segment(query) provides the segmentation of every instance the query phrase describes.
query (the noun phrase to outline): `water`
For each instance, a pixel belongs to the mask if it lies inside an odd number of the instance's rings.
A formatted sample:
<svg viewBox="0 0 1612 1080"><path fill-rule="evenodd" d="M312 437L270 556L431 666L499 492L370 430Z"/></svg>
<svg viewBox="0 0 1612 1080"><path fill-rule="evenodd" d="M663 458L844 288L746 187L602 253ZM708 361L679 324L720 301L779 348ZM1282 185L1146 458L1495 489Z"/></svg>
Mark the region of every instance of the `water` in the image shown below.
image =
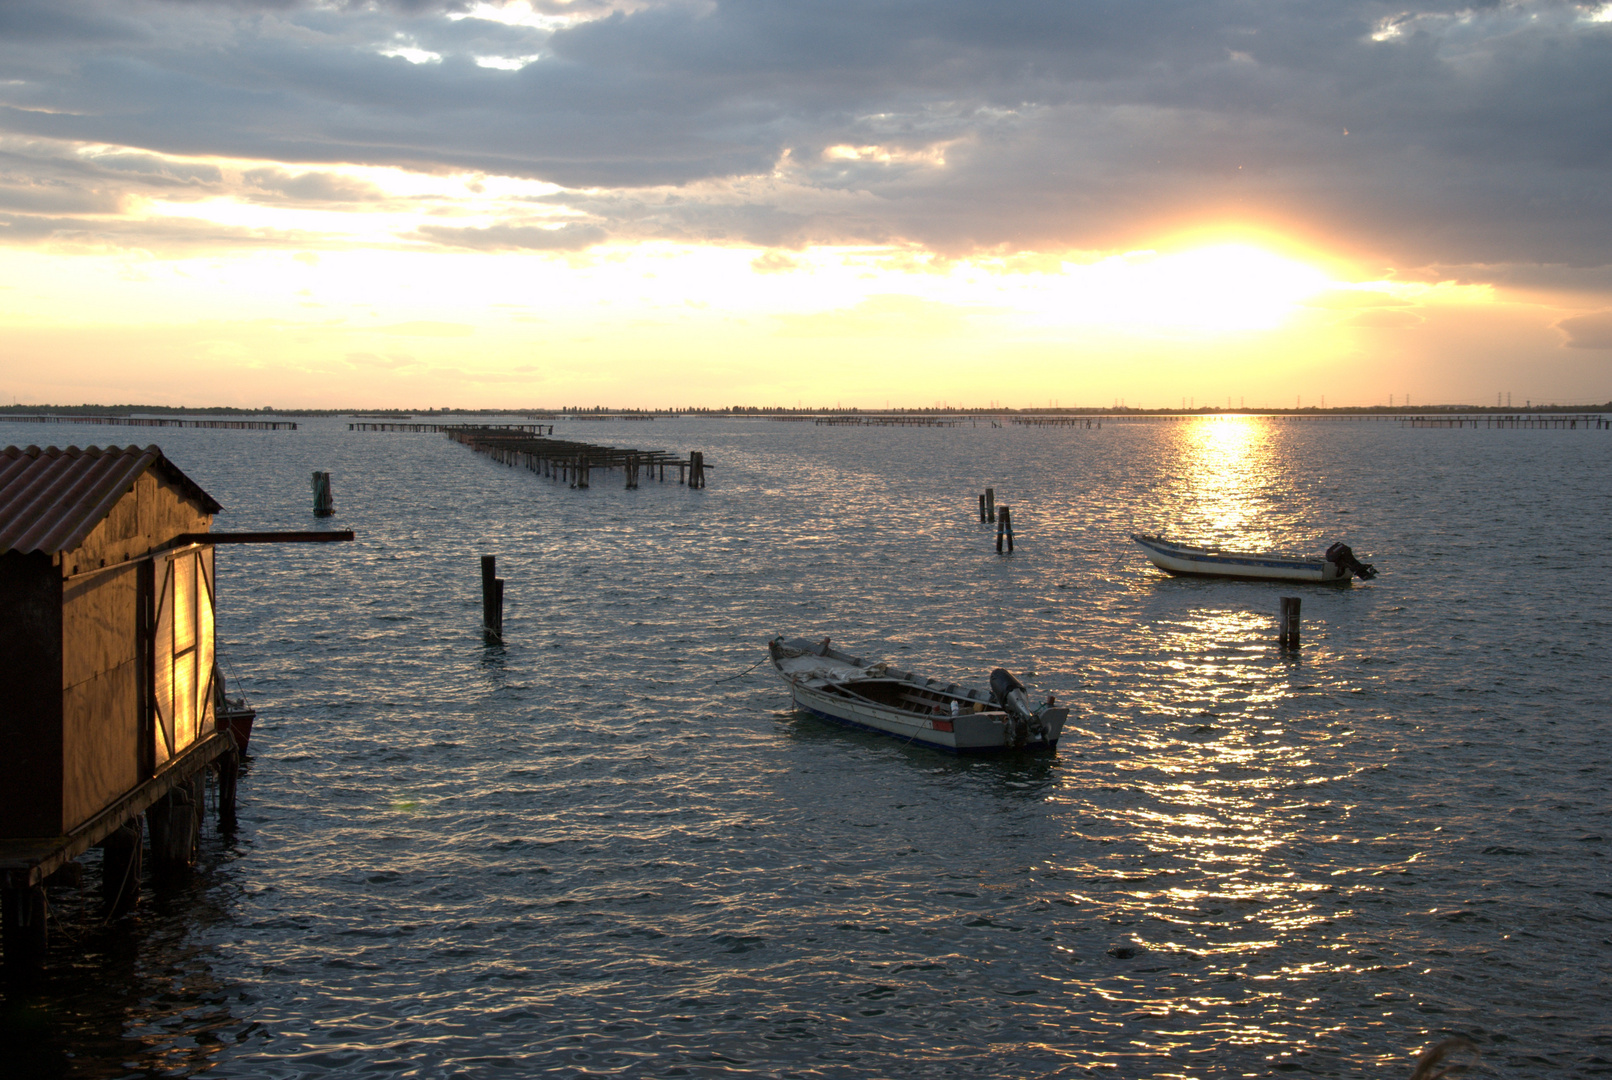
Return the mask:
<svg viewBox="0 0 1612 1080"><path fill-rule="evenodd" d="M1 1033L24 1073L43 1076L798 1077L1407 1075L1417 1049L1449 1032L1473 1038L1486 1076L1589 1076L1612 1072L1612 927L1607 712L1612 664L1604 573L1612 444L1599 432L1410 430L1387 424L1208 421L1079 429L844 429L757 421L568 425L571 437L707 454L711 486L622 489L615 473L584 493L493 463L439 436L350 433L331 420L291 433L160 431L168 455L228 507L216 529L313 528L307 474L328 468L351 545L220 549L220 633L233 683L261 709L235 840L208 833L196 879L100 927L88 899L59 894L51 976L37 994L7 997ZM979 682L999 663L1075 707L1058 756L965 761L796 716L762 656L777 633L817 637L939 677ZM1167 580L1126 537L1136 529L1257 547L1313 549L1342 537L1383 574L1346 589ZM497 552L508 595L504 649L480 643L478 554ZM974 511L986 484L1013 507L1019 549L1004 560ZM152 432L6 425L12 442L146 441ZM1274 647L1280 594L1303 594L1304 648L1296 659Z"/></svg>

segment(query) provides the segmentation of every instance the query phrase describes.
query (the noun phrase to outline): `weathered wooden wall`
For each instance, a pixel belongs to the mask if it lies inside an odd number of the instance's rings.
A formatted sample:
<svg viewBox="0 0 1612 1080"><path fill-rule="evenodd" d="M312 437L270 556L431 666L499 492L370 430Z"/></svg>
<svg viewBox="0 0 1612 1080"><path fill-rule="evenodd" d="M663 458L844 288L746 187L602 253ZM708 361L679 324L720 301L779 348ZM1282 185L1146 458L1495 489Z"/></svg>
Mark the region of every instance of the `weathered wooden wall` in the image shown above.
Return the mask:
<svg viewBox="0 0 1612 1080"><path fill-rule="evenodd" d="M142 555L183 533L210 531L211 515L205 514L183 496L179 489L152 469L137 479L130 494L124 496L77 549L63 555L63 574L67 575L104 566Z"/></svg>
<svg viewBox="0 0 1612 1080"><path fill-rule="evenodd" d="M142 746L140 699L142 680L138 614L139 595L136 564L65 582L62 597L62 680L61 684L63 811L65 829L79 825L142 781L142 760L148 760L148 749ZM143 474L78 548L62 556L64 576L114 565L166 544L180 534L209 531L212 520L155 470Z"/></svg>
<svg viewBox="0 0 1612 1080"><path fill-rule="evenodd" d="M62 754L64 828L74 828L133 788L141 779L140 713L141 655L138 638L138 564L64 583L62 602Z"/></svg>
<svg viewBox="0 0 1612 1080"><path fill-rule="evenodd" d="M0 621L0 836L11 838L54 836L62 832L62 701L60 678L62 669L61 584L59 572L48 555L11 552L0 555Z"/></svg>

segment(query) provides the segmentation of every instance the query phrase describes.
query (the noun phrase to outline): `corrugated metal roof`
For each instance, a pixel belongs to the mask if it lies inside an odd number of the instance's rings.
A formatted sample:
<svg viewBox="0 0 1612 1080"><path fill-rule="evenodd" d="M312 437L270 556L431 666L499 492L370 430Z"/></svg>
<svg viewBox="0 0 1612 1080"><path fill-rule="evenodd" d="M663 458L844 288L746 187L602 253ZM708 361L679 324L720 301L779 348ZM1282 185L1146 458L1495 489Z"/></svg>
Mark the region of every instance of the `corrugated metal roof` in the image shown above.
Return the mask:
<svg viewBox="0 0 1612 1080"><path fill-rule="evenodd" d="M134 446L101 448L9 447L0 452L0 553L11 551L57 554L78 547L140 475L153 467L210 515L219 512L221 506L164 456L156 445L142 449Z"/></svg>

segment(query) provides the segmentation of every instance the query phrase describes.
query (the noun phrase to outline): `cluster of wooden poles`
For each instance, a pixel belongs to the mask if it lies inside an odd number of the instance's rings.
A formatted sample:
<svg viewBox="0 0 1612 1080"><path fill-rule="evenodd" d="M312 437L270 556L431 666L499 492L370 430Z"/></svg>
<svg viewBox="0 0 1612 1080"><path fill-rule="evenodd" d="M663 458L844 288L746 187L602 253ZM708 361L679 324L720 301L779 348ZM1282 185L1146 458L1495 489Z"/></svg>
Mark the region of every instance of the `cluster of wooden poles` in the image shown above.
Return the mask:
<svg viewBox="0 0 1612 1080"><path fill-rule="evenodd" d="M706 486L706 465L702 452L694 451L685 459L663 452L603 446L543 436L505 427L451 429L446 432L450 438L503 464L523 467L551 480L568 482L571 488L589 488L593 469L621 469L628 489L638 488L641 473L647 472L650 479L666 480L668 467L675 469L678 482L695 489Z"/></svg>
<svg viewBox="0 0 1612 1080"><path fill-rule="evenodd" d="M1008 505L996 506L994 488L987 488L979 498L979 522L984 523L997 523L996 551L1003 554L1005 539L1006 553L1012 554L1014 542L1011 514L1011 509Z"/></svg>

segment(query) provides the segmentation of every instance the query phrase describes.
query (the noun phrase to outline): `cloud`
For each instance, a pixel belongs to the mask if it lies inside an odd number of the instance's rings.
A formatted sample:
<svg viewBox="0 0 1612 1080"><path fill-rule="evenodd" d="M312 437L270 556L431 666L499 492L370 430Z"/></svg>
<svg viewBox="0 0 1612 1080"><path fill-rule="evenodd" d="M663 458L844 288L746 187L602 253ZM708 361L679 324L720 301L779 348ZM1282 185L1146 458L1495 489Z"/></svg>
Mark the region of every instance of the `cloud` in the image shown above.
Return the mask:
<svg viewBox="0 0 1612 1080"><path fill-rule="evenodd" d="M474 335L475 328L469 325L456 323L420 320L388 325L372 328L373 332L399 336L446 338L468 337Z"/></svg>
<svg viewBox="0 0 1612 1080"><path fill-rule="evenodd" d="M952 305L901 295L877 295L850 308L806 315L778 315L783 335L793 337L853 337L898 336L907 339L945 337L960 333L967 325L967 312Z"/></svg>
<svg viewBox="0 0 1612 1080"><path fill-rule="evenodd" d="M809 4L635 0L506 6L446 0L315 3L122 0L15 0L0 7L0 129L14 139L125 150L102 161L28 158L5 175L9 190L43 197L45 176L65 177L113 202L128 190L225 188L240 199L329 205L374 203L378 195L327 167L352 164L540 179L569 189L558 197L589 220L552 232L512 218L485 229L422 226L415 239L485 250L566 250L638 235L773 245L906 242L951 255L983 250L1119 250L1187 223L1247 222L1327 240L1381 264L1593 268L1612 263L1612 23L1591 18L1590 6L1553 0L1478 4L1417 0L1408 9L1370 0L1173 0L1125 5L1024 0L1005 10L969 0L825 0ZM241 178L170 163L175 156L281 163ZM90 213L95 201L62 194L51 213ZM442 57L425 65L383 55L405 49Z"/></svg>
<svg viewBox="0 0 1612 1080"><path fill-rule="evenodd" d="M1406 329L1423 324L1425 320L1422 316L1406 311L1382 310L1371 310L1352 315L1344 321L1346 325L1385 329Z"/></svg>
<svg viewBox="0 0 1612 1080"><path fill-rule="evenodd" d="M1563 319L1555 327L1566 334L1565 346L1570 348L1589 349L1612 349L1612 311L1602 311Z"/></svg>
<svg viewBox="0 0 1612 1080"><path fill-rule="evenodd" d="M763 274L787 272L799 269L801 265L799 260L782 252L774 251L768 251L752 260L751 267L754 272Z"/></svg>
<svg viewBox="0 0 1612 1080"><path fill-rule="evenodd" d="M419 361L409 356L384 356L371 352L348 352L344 358L348 364L356 367L386 370L395 370L419 366Z"/></svg>
<svg viewBox="0 0 1612 1080"><path fill-rule="evenodd" d="M503 225L484 227L421 226L415 236L446 246L486 251L575 251L604 242L609 237L604 229L594 225L566 224L553 227L522 225Z"/></svg>
<svg viewBox="0 0 1612 1080"><path fill-rule="evenodd" d="M1403 307L1409 305L1408 301L1377 290L1351 289L1336 289L1314 296L1302 301L1305 306L1334 310L1356 310L1364 308Z"/></svg>
<svg viewBox="0 0 1612 1080"><path fill-rule="evenodd" d="M242 175L246 196L253 201L328 205L378 202L384 198L384 193L374 184L333 173L316 171L294 173L281 169L263 168L248 171Z"/></svg>

